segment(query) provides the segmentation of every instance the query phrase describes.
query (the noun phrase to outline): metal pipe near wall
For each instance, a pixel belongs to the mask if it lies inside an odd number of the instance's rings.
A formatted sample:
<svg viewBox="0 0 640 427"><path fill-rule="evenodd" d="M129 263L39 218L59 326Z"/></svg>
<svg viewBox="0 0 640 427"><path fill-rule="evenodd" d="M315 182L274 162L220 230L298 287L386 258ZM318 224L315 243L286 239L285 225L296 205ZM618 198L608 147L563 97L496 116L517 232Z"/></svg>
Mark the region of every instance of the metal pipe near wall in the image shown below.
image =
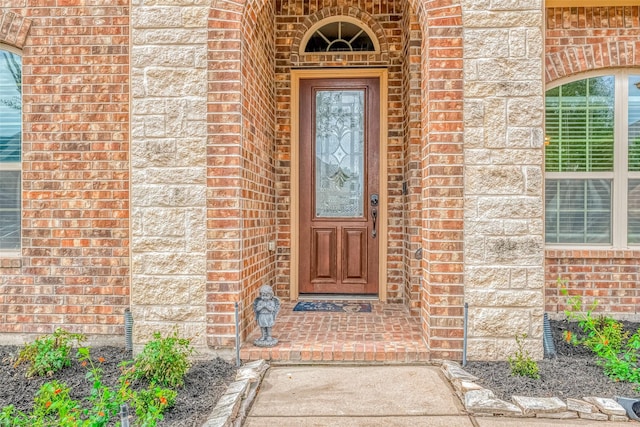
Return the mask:
<svg viewBox="0 0 640 427"><path fill-rule="evenodd" d="M235 316L235 326L236 338L235 336L236 344L236 367L240 367L241 363L240 358L240 333L239 310L239 303L235 302L234 306Z"/></svg>
<svg viewBox="0 0 640 427"><path fill-rule="evenodd" d="M127 351L133 351L132 339L133 317L130 308L126 308L124 313L125 333L125 347Z"/></svg>
<svg viewBox="0 0 640 427"><path fill-rule="evenodd" d="M468 303L465 302L464 306L464 310L463 333L463 349L462 362L462 366L465 367L467 363L467 339L468 317Z"/></svg>

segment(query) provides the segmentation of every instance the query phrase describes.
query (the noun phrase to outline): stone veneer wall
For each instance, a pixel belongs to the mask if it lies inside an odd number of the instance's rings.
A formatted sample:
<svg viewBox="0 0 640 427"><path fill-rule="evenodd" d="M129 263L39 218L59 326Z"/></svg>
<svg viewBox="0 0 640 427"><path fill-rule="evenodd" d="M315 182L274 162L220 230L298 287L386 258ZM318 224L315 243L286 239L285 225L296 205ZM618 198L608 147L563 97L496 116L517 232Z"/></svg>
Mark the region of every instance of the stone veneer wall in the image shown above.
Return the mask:
<svg viewBox="0 0 640 427"><path fill-rule="evenodd" d="M640 6L548 8L546 12L546 83L565 77L592 70L626 67L635 67L636 73L640 75ZM557 279L561 277L572 294L584 296L586 303L598 299L597 312L606 312L618 318L640 320L640 249L612 250L601 248L576 248L572 250L558 249L548 246L546 252L546 283L545 310L560 318L567 307L565 296L560 295Z"/></svg>
<svg viewBox="0 0 640 427"><path fill-rule="evenodd" d="M468 358L473 359L503 359L514 351L516 334L528 334L526 345L534 358L542 358L542 332L544 269L543 206L543 118L544 114L543 47L543 14L541 0L480 2L473 0L462 0L464 37L465 169L465 300L469 305Z"/></svg>
<svg viewBox="0 0 640 427"><path fill-rule="evenodd" d="M0 7L0 43L19 49L22 59L23 126L22 187L22 251L14 256L3 256L0 263L0 333L5 333L2 343L20 343L34 334L51 333L57 327L64 326L67 330L84 333L99 341L124 344L123 312L129 304L129 9L127 0L114 0L99 7L71 1L60 7L55 3L36 0L3 0Z"/></svg>
<svg viewBox="0 0 640 427"><path fill-rule="evenodd" d="M131 302L134 321L134 344L146 343L154 331L168 331L177 323L181 334L195 337L195 345L204 347L206 335L206 319L205 308L207 238L206 215L207 168L207 20L210 8L209 1L175 1L163 3L150 3L134 0L131 9L132 65L131 75L132 101L131 123L132 127L131 203L132 219L132 285Z"/></svg>

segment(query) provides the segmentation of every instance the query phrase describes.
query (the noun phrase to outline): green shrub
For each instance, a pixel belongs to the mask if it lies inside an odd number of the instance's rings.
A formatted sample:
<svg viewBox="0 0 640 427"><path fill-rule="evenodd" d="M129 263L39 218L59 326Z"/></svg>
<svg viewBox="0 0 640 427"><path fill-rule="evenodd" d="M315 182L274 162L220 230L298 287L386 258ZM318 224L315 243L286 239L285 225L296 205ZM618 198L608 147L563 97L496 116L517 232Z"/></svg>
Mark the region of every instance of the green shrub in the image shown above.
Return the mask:
<svg viewBox="0 0 640 427"><path fill-rule="evenodd" d="M194 351L190 339L179 337L176 329L173 333L163 338L159 332L154 333L154 339L147 343L140 354L135 357L133 364L126 369L127 375L135 379L146 379L152 384L167 387L181 387L184 383L184 377L188 371L191 365L190 357Z"/></svg>
<svg viewBox="0 0 640 427"><path fill-rule="evenodd" d="M45 335L38 338L33 342L24 346L20 352L14 366L18 366L22 363L29 363L26 373L27 377L45 375L50 376L63 368L71 365L71 360L69 355L73 342L77 345L86 339L85 335L71 333L62 329L58 328L53 334Z"/></svg>
<svg viewBox="0 0 640 427"><path fill-rule="evenodd" d="M570 309L565 311L568 320L577 321L578 325L582 330L583 335L577 336L569 331L564 332L564 339L574 345L583 345L591 350L599 358L599 363L603 368L606 375L616 381L630 382L640 384L639 352L640 348L640 329L631 335L629 331L625 331L622 322L601 315L597 316L592 313L597 306L597 299L588 307L584 306L582 299L580 295L568 297L567 301ZM558 279L561 295L568 296L568 291L564 286L564 281Z"/></svg>
<svg viewBox="0 0 640 427"><path fill-rule="evenodd" d="M515 337L518 348L513 355L508 357L508 361L511 371L512 376L522 376L534 379L540 379L538 363L530 357L529 351L523 348L523 340L527 337L526 333Z"/></svg>

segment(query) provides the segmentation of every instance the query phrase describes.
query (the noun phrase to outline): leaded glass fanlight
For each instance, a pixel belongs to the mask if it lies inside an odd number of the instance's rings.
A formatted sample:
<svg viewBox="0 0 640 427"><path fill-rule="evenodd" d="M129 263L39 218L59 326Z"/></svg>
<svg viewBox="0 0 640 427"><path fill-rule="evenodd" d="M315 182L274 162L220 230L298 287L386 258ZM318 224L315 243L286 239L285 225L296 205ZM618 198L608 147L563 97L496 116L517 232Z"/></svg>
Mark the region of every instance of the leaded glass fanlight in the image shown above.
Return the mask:
<svg viewBox="0 0 640 427"><path fill-rule="evenodd" d="M372 31L356 19L344 16L338 16L325 19L316 24L309 30L302 43L304 53L337 52L379 52L379 47L376 38Z"/></svg>

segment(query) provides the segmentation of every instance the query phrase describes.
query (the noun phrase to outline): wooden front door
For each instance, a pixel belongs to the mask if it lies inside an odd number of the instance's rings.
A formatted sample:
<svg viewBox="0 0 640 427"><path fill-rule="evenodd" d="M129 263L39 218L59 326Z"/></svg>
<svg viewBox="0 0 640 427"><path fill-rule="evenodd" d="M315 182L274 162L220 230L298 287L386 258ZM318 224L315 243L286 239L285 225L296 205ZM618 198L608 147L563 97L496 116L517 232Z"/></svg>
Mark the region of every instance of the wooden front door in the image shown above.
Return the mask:
<svg viewBox="0 0 640 427"><path fill-rule="evenodd" d="M380 214L379 173L380 104L380 86L378 78L338 78L334 79L300 79L300 181L299 288L301 293L342 294L378 294L378 279Z"/></svg>

